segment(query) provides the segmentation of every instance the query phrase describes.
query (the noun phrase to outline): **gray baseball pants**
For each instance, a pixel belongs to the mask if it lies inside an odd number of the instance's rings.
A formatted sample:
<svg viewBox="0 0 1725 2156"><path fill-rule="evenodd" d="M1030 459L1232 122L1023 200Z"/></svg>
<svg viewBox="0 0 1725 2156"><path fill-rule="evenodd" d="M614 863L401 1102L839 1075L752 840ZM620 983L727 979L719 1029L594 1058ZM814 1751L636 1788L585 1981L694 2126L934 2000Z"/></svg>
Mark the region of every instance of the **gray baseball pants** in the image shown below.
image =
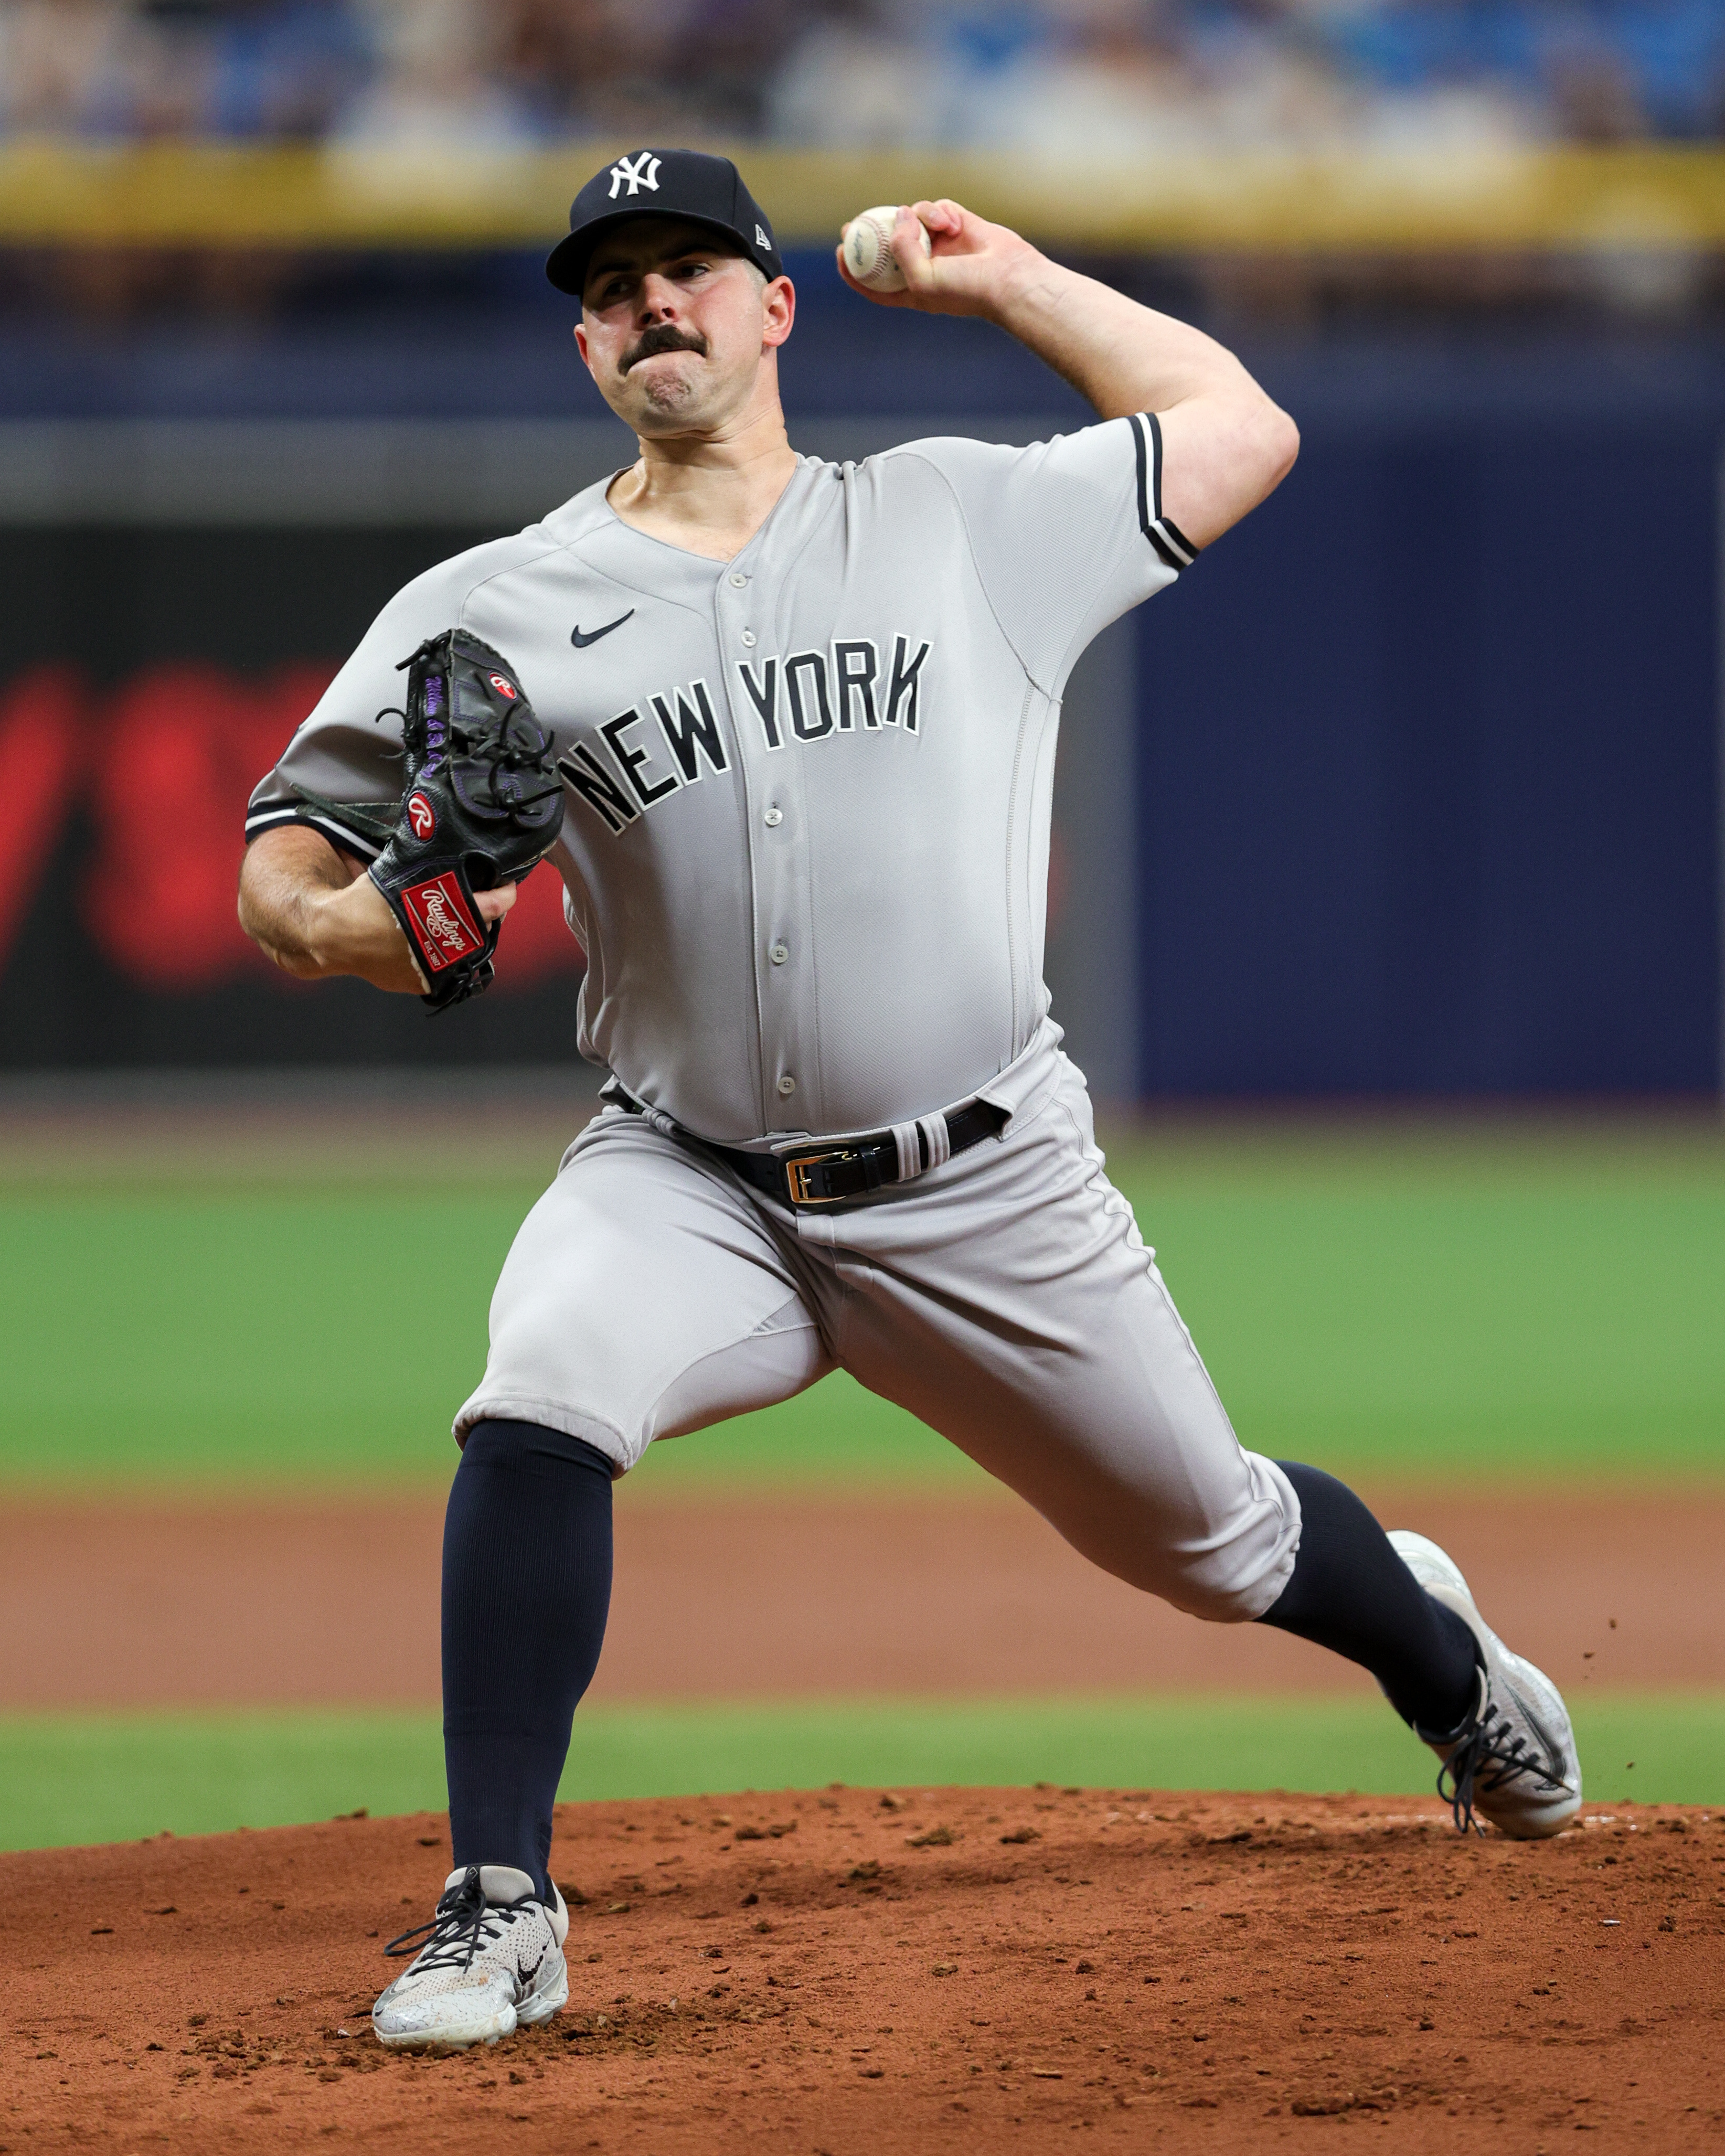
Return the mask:
<svg viewBox="0 0 1725 2156"><path fill-rule="evenodd" d="M793 1214L752 1189L701 1147L617 1107L605 1110L578 1137L514 1240L494 1296L487 1371L456 1421L457 1437L484 1419L537 1423L583 1440L625 1473L654 1442L790 1398L838 1367L923 1420L1029 1502L1074 1547L1107 1571L1198 1616L1233 1622L1260 1618L1289 1582L1300 1537L1300 1502L1280 1466L1242 1448L1124 1199L1107 1180L1082 1076L1063 1057L1056 1084L1004 1132L916 1179L839 1210Z"/></svg>

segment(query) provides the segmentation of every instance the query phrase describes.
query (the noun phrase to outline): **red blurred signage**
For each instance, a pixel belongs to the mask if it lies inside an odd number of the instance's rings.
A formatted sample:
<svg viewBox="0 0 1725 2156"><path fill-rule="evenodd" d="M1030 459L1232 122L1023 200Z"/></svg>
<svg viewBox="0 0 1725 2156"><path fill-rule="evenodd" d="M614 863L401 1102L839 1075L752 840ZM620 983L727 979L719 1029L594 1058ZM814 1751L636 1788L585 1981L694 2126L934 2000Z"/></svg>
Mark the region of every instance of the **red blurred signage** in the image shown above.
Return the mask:
<svg viewBox="0 0 1725 2156"><path fill-rule="evenodd" d="M0 968L3 968L47 865L70 805L85 715L81 685L74 670L64 665L39 665L15 680L0 696Z"/></svg>
<svg viewBox="0 0 1725 2156"><path fill-rule="evenodd" d="M193 993L260 974L291 987L242 934L234 911L244 812L250 791L326 688L334 669L301 662L252 677L198 661L150 665L115 690L99 692L71 666L33 668L0 691L0 968L6 963L69 820L81 809L90 821L94 841L76 895L82 921L105 961L132 983L160 993ZM528 878L499 946L498 990L536 984L557 973L579 974L584 958L563 921L561 881L548 866Z"/></svg>

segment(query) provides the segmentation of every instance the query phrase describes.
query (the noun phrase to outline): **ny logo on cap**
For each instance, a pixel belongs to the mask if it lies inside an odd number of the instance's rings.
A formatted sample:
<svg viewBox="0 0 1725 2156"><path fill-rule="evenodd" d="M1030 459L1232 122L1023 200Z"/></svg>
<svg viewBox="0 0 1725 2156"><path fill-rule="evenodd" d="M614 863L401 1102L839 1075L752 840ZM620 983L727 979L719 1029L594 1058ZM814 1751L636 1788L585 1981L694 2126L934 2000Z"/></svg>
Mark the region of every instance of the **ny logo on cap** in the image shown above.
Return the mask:
<svg viewBox="0 0 1725 2156"><path fill-rule="evenodd" d="M616 200L626 182L629 197L635 197L644 187L656 192L661 159L649 151L643 151L632 159L625 156L611 167L609 198Z"/></svg>

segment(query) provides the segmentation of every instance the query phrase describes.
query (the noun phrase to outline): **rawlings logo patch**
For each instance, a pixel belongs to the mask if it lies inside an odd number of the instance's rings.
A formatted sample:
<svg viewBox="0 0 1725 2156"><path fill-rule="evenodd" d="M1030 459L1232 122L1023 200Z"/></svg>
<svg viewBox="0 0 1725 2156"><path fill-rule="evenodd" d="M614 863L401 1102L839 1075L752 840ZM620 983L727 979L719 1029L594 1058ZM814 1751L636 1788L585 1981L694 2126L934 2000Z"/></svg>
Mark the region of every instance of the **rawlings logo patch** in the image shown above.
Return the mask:
<svg viewBox="0 0 1725 2156"><path fill-rule="evenodd" d="M425 963L434 972L482 948L485 937L469 911L454 873L448 873L401 893L402 901L413 923Z"/></svg>
<svg viewBox="0 0 1725 2156"><path fill-rule="evenodd" d="M519 693L514 685L498 673L493 672L487 677L493 690L508 700L514 701Z"/></svg>
<svg viewBox="0 0 1725 2156"><path fill-rule="evenodd" d="M414 834L422 840L429 838L436 829L436 817L432 805L423 793L415 792L409 796L406 804L407 814Z"/></svg>

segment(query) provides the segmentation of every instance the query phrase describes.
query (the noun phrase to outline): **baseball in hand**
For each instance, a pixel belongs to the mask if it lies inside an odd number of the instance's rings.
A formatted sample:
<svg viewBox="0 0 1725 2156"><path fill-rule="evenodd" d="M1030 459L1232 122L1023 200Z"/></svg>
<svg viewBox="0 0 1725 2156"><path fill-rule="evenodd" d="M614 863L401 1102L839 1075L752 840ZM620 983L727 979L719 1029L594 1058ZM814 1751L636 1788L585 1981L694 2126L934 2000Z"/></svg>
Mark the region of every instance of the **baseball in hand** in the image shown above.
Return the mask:
<svg viewBox="0 0 1725 2156"><path fill-rule="evenodd" d="M891 252L891 241L897 214L897 206L886 204L863 211L845 226L842 236L844 262L848 271L858 284L877 292L896 292L906 290L906 279ZM917 228L925 257L932 254L932 246L927 229L919 223Z"/></svg>

